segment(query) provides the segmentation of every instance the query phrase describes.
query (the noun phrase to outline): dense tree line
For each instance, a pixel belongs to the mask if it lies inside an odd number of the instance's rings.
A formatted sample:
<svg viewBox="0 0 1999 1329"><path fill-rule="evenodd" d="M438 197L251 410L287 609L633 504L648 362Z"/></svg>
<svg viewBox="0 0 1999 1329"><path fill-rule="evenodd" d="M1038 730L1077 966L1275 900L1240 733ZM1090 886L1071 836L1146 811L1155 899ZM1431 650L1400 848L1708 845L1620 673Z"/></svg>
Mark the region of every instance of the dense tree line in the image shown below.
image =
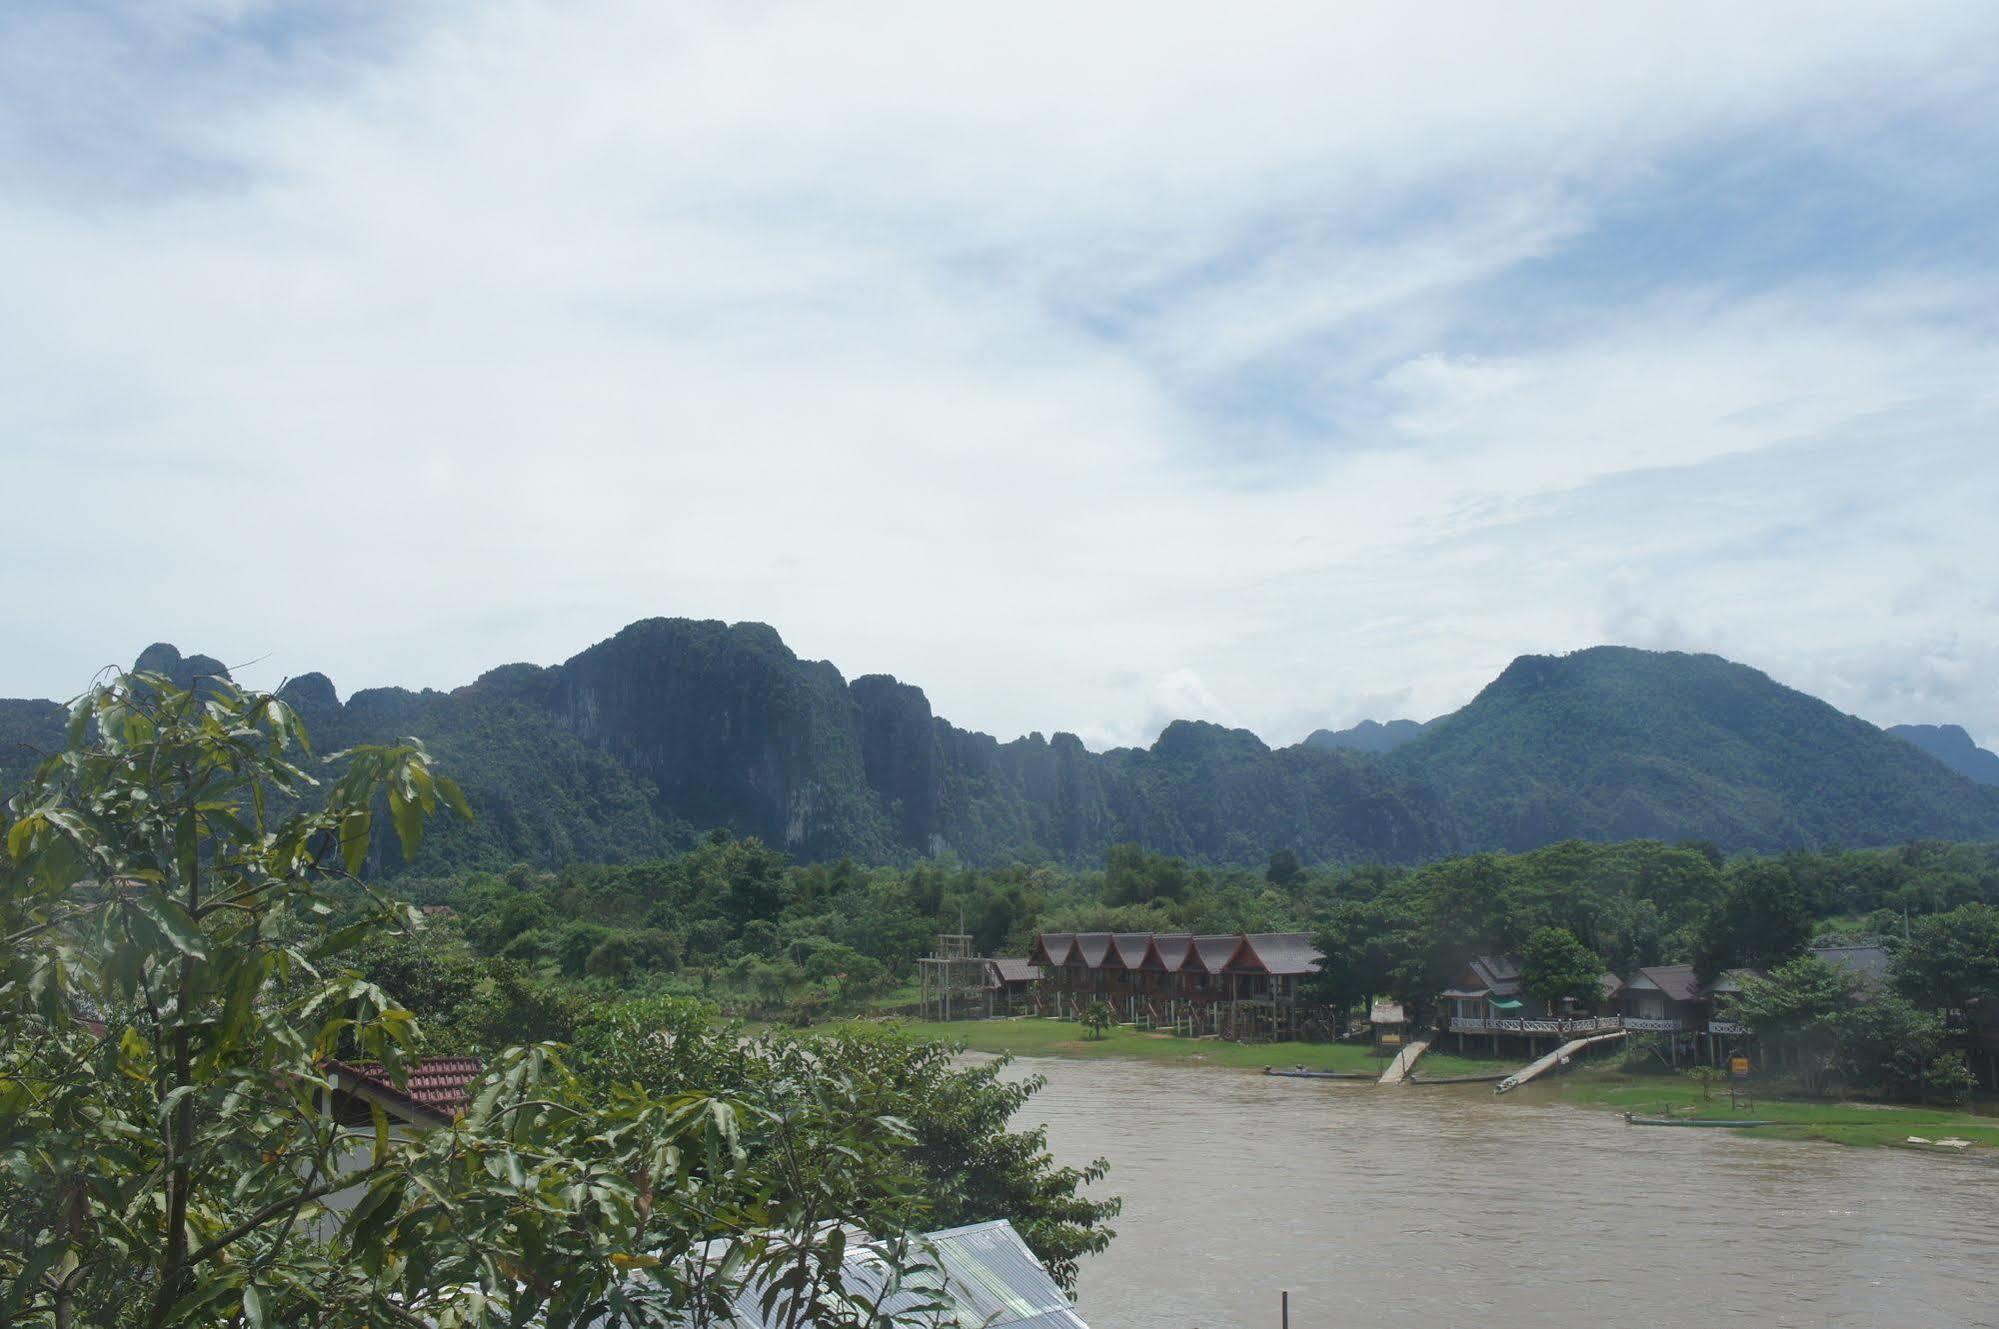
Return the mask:
<svg viewBox="0 0 1999 1329"><path fill-rule="evenodd" d="M1208 867L1126 844L1112 847L1099 871L1048 866L976 869L948 861L869 869L849 862L796 865L762 843L715 833L679 856L624 866L575 865L550 874L527 869L413 883L421 900L452 905L458 917L422 945L468 989L533 991L536 984L566 984L583 991L702 996L744 1013L798 1018L887 1002L940 932L967 931L980 954L1024 954L1037 931L1222 932L1308 930L1330 958L1315 995L1334 1006L1353 1006L1376 994L1396 995L1422 1015L1468 957L1492 952L1526 956L1546 992L1585 997L1582 970L1627 974L1640 966L1691 961L1706 978L1732 968L1773 969L1817 941L1867 939L1926 955L1957 934L1941 919L1963 906L1999 904L1999 846L1919 842L1893 849L1726 857L1709 843L1567 842L1524 853L1467 855L1415 868L1373 865L1307 869L1285 848L1270 852L1265 870ZM389 947L378 963L407 966L413 961ZM1975 969L1961 954L1953 973Z"/></svg>

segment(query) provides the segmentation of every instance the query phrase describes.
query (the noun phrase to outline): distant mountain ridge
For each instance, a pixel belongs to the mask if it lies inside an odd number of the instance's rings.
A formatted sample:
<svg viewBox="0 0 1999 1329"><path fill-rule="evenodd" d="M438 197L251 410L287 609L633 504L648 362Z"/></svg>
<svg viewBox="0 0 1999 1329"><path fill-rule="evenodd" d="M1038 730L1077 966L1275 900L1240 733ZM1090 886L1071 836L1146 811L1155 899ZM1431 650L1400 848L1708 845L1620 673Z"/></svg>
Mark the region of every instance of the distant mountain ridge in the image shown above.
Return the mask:
<svg viewBox="0 0 1999 1329"><path fill-rule="evenodd" d="M1395 750L1419 738L1431 727L1447 717L1439 717L1429 722L1418 722L1406 719L1394 719L1384 723L1366 719L1351 727L1337 731L1322 729L1315 730L1302 741L1304 746L1325 749L1345 749L1381 755Z"/></svg>
<svg viewBox="0 0 1999 1329"><path fill-rule="evenodd" d="M935 717L921 689L881 674L846 680L831 663L801 660L764 624L651 618L555 666L504 665L451 692L369 688L341 701L331 679L308 673L283 685L321 750L418 734L463 783L479 821L440 827L417 870L656 856L715 826L762 838L802 858L889 862L949 853L969 863L1092 862L1119 841L1213 862L1258 863L1278 847L1315 861L1411 862L1484 848L1522 849L1566 838L1707 838L1729 850L1893 843L1912 838L1999 839L1999 791L1977 785L1906 742L1744 666L1713 657L1601 647L1560 657L1522 656L1447 723L1363 725L1274 750L1251 732L1191 720L1171 723L1151 746L1091 753L1070 733L999 741ZM0 763L18 775L26 749L60 744L60 711L52 703L0 702ZM222 667L157 643L141 662L184 681Z"/></svg>
<svg viewBox="0 0 1999 1329"><path fill-rule="evenodd" d="M1983 785L1999 787L1999 755L1978 746L1966 730L1956 725L1895 725L1885 731L1913 744L1961 775Z"/></svg>

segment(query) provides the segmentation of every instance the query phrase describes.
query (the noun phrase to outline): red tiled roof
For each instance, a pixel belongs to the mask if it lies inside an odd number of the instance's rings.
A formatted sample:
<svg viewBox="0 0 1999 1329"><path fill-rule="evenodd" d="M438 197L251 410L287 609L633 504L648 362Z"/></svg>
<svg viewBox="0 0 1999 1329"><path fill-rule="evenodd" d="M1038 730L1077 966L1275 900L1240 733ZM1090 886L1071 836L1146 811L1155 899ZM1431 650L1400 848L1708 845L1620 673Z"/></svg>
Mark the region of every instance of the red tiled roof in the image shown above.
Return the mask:
<svg viewBox="0 0 1999 1329"><path fill-rule="evenodd" d="M398 1090L388 1070L372 1063L353 1064L329 1059L326 1070L342 1078L341 1088L364 1087L373 1096L385 1100L385 1105L406 1104L432 1117L453 1118L470 1106L468 1087L483 1069L480 1059L469 1057L436 1057L409 1064L403 1089Z"/></svg>

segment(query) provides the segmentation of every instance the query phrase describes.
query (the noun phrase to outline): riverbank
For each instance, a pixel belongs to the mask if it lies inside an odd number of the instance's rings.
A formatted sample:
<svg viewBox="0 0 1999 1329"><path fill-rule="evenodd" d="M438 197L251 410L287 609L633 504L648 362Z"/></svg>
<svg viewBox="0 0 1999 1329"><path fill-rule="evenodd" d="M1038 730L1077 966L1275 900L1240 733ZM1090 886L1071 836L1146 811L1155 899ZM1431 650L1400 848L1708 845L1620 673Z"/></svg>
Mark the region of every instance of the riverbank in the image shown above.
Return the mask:
<svg viewBox="0 0 1999 1329"><path fill-rule="evenodd" d="M1540 1104L1552 1102L1664 1118L1742 1118L1773 1122L1750 1132L1758 1136L1831 1141L1851 1146L1893 1146L1929 1153L1977 1153L1999 1149L1999 1119L1945 1108L1840 1101L1784 1096L1776 1085L1758 1091L1751 1108L1731 1111L1727 1089L1718 1085L1705 1100L1698 1084L1668 1076L1632 1074L1611 1068L1588 1068L1547 1080L1522 1093L1521 1101ZM1969 1141L1967 1149L1941 1145L1934 1142L1949 1139Z"/></svg>
<svg viewBox="0 0 1999 1329"><path fill-rule="evenodd" d="M1091 1036L1076 1021L1025 1017L1021 1018L952 1022L904 1021L904 1026L918 1037L965 1044L972 1051L1020 1056L1090 1059L1129 1058L1155 1062L1179 1062L1259 1071L1267 1066L1378 1074L1384 1064L1366 1044L1285 1042L1240 1045L1216 1039L1188 1038L1165 1032L1112 1026L1099 1038Z"/></svg>
<svg viewBox="0 0 1999 1329"><path fill-rule="evenodd" d="M1210 1038L1190 1038L1159 1031L1113 1026L1100 1038L1092 1037L1076 1021L1026 1017L1021 1018L952 1022L904 1021L904 1027L923 1038L965 1043L971 1051L1029 1057L1060 1057L1085 1059L1128 1058L1154 1062L1180 1062L1255 1071L1270 1067L1378 1075L1388 1064L1368 1043L1281 1042L1241 1044ZM1432 1052L1419 1062L1417 1078L1508 1073L1518 1067L1512 1060Z"/></svg>
<svg viewBox="0 0 1999 1329"><path fill-rule="evenodd" d="M1268 1067L1378 1074L1385 1064L1368 1044L1291 1042L1239 1044L1115 1026L1096 1039L1075 1022L1041 1017L952 1022L902 1021L907 1030L924 1038L963 1043L971 1051L1027 1057L1053 1057L1089 1060L1123 1059L1220 1067L1257 1073ZM1853 1146L1892 1146L1939 1154L1999 1152L1999 1118L1942 1108L1819 1100L1787 1094L1785 1085L1761 1086L1753 1111L1734 1114L1774 1123L1754 1130L1754 1135L1832 1141ZM1530 1105L1554 1102L1653 1117L1729 1117L1727 1088L1717 1086L1705 1100L1699 1085L1679 1077L1631 1073L1607 1066L1594 1066L1550 1077L1504 1101ZM1419 1062L1416 1080L1510 1073L1525 1063L1512 1059L1434 1051ZM1964 1150L1933 1143L1943 1138L1969 1141Z"/></svg>

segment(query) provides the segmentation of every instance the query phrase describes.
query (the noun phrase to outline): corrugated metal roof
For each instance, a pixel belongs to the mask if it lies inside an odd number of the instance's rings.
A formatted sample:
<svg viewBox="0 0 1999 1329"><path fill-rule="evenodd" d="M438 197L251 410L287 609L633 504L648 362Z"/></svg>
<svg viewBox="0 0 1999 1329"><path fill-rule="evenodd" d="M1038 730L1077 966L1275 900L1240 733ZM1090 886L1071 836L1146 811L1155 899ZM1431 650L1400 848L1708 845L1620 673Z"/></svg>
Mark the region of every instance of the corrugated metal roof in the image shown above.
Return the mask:
<svg viewBox="0 0 1999 1329"><path fill-rule="evenodd" d="M1309 936L1301 932L1265 934L1247 934L1242 939L1237 953L1232 959L1231 967L1240 971L1257 972L1280 976L1314 973L1325 956L1312 945Z"/></svg>
<svg viewBox="0 0 1999 1329"><path fill-rule="evenodd" d="M1070 958L1075 946L1075 933L1042 933L1037 936L1033 958L1052 966L1060 966L1070 962Z"/></svg>
<svg viewBox="0 0 1999 1329"><path fill-rule="evenodd" d="M842 1284L849 1298L879 1299L882 1313L904 1315L897 1323L936 1329L1088 1329L1066 1296L1010 1224L1003 1220L928 1233L921 1240L930 1247L929 1269L909 1274L903 1289L882 1295L887 1270L861 1234L852 1235L842 1267ZM784 1329L791 1309L784 1296L775 1297L766 1311L764 1288L752 1287L734 1295L729 1329ZM914 1313L914 1308L938 1301L948 1302L949 1310Z"/></svg>
<svg viewBox="0 0 1999 1329"><path fill-rule="evenodd" d="M1112 955L1127 969L1136 970L1142 963L1153 934L1133 933L1129 934L1117 934L1113 935Z"/></svg>
<svg viewBox="0 0 1999 1329"><path fill-rule="evenodd" d="M1639 970L1640 975L1648 980L1673 1001L1690 1002L1698 998L1698 982L1692 964L1643 967Z"/></svg>
<svg viewBox="0 0 1999 1329"><path fill-rule="evenodd" d="M1884 948L1874 945L1812 947L1808 953L1828 964L1848 970L1859 979L1863 995L1872 996L1877 995L1886 988L1892 958Z"/></svg>
<svg viewBox="0 0 1999 1329"><path fill-rule="evenodd" d="M1519 958L1509 955L1475 957L1469 965L1477 981L1497 997L1513 997L1519 994L1522 986L1520 981L1521 963Z"/></svg>
<svg viewBox="0 0 1999 1329"><path fill-rule="evenodd" d="M1203 935L1193 938L1193 959L1210 974L1220 974L1241 942L1237 935Z"/></svg>
<svg viewBox="0 0 1999 1329"><path fill-rule="evenodd" d="M992 962L1001 982L1028 982L1038 980L1041 976L1041 968L1027 959L1012 957L997 957Z"/></svg>

